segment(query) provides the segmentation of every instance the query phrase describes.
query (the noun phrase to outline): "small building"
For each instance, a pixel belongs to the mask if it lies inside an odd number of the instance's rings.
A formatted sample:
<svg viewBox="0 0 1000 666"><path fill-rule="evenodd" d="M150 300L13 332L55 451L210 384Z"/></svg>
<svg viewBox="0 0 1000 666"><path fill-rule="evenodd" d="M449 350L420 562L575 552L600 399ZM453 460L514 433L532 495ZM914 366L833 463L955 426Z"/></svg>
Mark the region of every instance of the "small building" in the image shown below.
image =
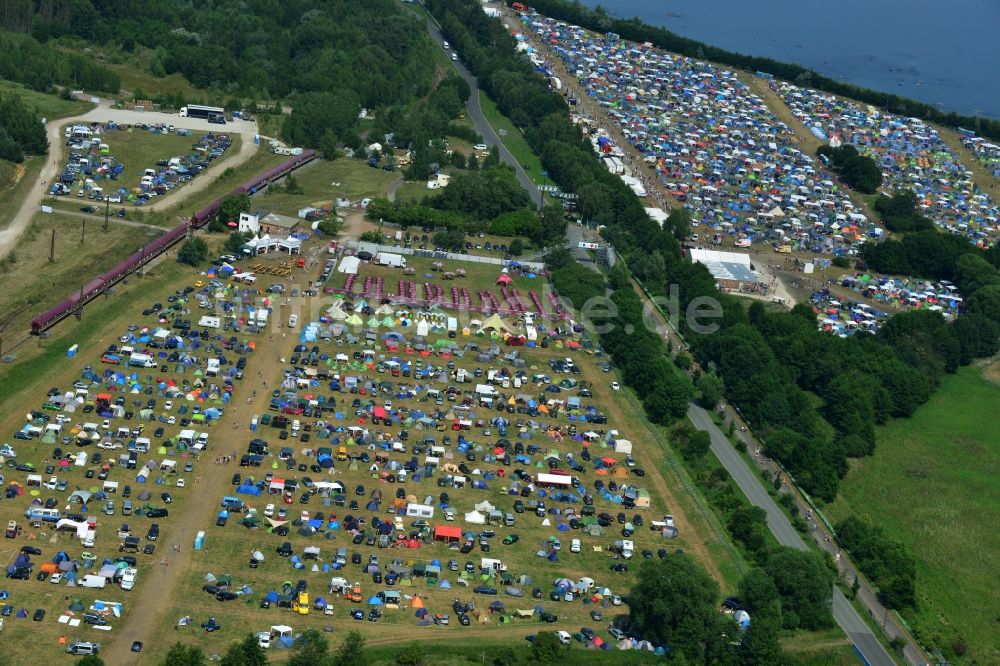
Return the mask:
<svg viewBox="0 0 1000 666"><path fill-rule="evenodd" d="M705 265L722 290L735 291L748 284L754 284L762 282L754 268L749 254L695 248L690 250L691 261Z"/></svg>
<svg viewBox="0 0 1000 666"><path fill-rule="evenodd" d="M298 231L301 220L291 217L263 210L241 213L238 224L238 231L242 233L251 233L255 235L268 235L285 236L290 235Z"/></svg>

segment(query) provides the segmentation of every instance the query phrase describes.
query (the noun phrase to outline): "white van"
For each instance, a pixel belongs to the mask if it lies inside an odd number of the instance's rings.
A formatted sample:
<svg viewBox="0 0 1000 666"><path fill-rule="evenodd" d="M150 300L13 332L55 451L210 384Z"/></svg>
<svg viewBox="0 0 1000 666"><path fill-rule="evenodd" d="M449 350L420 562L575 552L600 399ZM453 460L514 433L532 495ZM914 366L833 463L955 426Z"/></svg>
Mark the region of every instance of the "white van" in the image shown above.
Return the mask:
<svg viewBox="0 0 1000 666"><path fill-rule="evenodd" d="M575 553L579 553L581 550L581 543L579 539L575 538L571 540L570 552Z"/></svg>
<svg viewBox="0 0 1000 666"><path fill-rule="evenodd" d="M296 314L290 314L288 320L288 327L290 328L294 328L297 324L297 319L298 319Z"/></svg>
<svg viewBox="0 0 1000 666"><path fill-rule="evenodd" d="M570 644L571 640L571 635L567 631L563 630L556 631L556 634L560 643L566 645Z"/></svg>
<svg viewBox="0 0 1000 666"><path fill-rule="evenodd" d="M120 583L122 589L127 591L133 589L135 585L137 574L137 570L133 568L129 568L125 570Z"/></svg>

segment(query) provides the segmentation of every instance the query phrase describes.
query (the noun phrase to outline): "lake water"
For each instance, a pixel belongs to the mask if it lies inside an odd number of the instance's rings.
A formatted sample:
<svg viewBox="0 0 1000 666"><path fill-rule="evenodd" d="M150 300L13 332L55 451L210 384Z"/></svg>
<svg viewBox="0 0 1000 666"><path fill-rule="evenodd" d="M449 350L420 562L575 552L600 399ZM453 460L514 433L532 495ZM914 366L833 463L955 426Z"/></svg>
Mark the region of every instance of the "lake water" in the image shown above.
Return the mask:
<svg viewBox="0 0 1000 666"><path fill-rule="evenodd" d="M830 77L920 100L949 111L1000 118L1000 3L996 0L951 0L942 3L925 0L841 0L835 4L793 0L713 0L581 0L587 6L603 5L615 17L637 16L649 24L663 26L676 33L726 49L800 64Z"/></svg>

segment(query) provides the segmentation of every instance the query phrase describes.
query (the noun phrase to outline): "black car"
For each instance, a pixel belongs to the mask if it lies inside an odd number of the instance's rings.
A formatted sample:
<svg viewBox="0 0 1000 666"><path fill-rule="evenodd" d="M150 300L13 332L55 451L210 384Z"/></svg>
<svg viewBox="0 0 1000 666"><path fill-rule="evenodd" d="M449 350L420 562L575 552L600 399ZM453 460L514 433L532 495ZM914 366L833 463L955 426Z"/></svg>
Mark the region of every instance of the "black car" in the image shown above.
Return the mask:
<svg viewBox="0 0 1000 666"><path fill-rule="evenodd" d="M83 622L87 624L99 626L105 626L107 623L107 619L103 616L96 613L85 613L83 617Z"/></svg>
<svg viewBox="0 0 1000 666"><path fill-rule="evenodd" d="M558 619L557 615L546 612L542 612L540 615L540 620L546 623L555 623Z"/></svg>
<svg viewBox="0 0 1000 666"><path fill-rule="evenodd" d="M231 483L234 486L238 486L241 484L242 478L241 479L241 474L237 473L235 473L232 478Z"/></svg>
<svg viewBox="0 0 1000 666"><path fill-rule="evenodd" d="M234 593L227 590L219 591L215 596L218 601L231 601L237 599L238 595Z"/></svg>
<svg viewBox="0 0 1000 666"><path fill-rule="evenodd" d="M152 523L148 529L146 537L148 541L154 541L158 538L160 529L158 523Z"/></svg>
<svg viewBox="0 0 1000 666"><path fill-rule="evenodd" d="M34 613L32 619L36 622L40 622L44 619L46 612L44 609L38 608Z"/></svg>
<svg viewBox="0 0 1000 666"><path fill-rule="evenodd" d="M167 509L155 508L147 511L145 515L150 518L161 518L168 517L169 513Z"/></svg>

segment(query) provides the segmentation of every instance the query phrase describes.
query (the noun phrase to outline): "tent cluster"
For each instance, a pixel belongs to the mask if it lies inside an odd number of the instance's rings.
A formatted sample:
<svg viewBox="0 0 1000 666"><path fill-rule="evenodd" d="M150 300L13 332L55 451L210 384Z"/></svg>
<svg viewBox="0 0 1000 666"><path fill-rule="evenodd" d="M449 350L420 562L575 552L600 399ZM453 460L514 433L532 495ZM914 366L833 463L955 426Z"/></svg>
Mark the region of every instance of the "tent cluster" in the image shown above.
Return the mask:
<svg viewBox="0 0 1000 666"><path fill-rule="evenodd" d="M865 299L904 310L925 309L939 312L948 319L958 315L963 301L955 286L948 281L934 282L917 279L900 279L869 274L849 274L839 278L840 285L858 292ZM876 333L880 323L888 317L888 313L876 309L864 302L841 301L827 288L812 293L811 298L820 329L845 337L860 332Z"/></svg>
<svg viewBox="0 0 1000 666"><path fill-rule="evenodd" d="M889 190L909 189L916 193L922 214L948 232L965 236L975 245L987 248L998 239L1000 210L998 203L973 181L973 176L943 140L935 128L918 119L898 117L870 106L847 101L831 95L781 82L772 82L773 86L800 120L824 135L837 138L839 142L855 146L860 153L872 156L882 169Z"/></svg>
<svg viewBox="0 0 1000 666"><path fill-rule="evenodd" d="M628 141L640 151L660 184L691 210L694 221L709 226L714 232L735 238L740 245L763 242L787 242L803 250L841 254L859 246L868 237L881 235L883 231L854 206L847 194L838 188L820 163L796 147L791 130L767 109L766 104L733 72L642 44L622 40L613 35L600 35L532 13L523 17L525 29L540 35L593 97L606 107ZM599 126L589 127L593 146L612 172L619 173L639 196L646 195L642 177L627 176L622 152Z"/></svg>

